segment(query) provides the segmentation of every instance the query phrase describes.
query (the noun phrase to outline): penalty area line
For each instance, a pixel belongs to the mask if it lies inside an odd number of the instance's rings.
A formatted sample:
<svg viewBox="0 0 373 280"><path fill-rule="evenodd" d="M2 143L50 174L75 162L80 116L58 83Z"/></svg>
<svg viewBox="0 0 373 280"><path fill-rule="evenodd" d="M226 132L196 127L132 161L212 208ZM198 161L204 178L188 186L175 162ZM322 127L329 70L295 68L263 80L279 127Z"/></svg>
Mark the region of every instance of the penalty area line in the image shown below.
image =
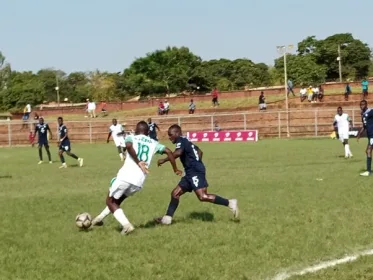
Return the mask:
<svg viewBox="0 0 373 280"><path fill-rule="evenodd" d="M318 271L336 266L337 265L352 262L363 256L368 256L373 255L373 249L369 249L367 250L361 251L355 254L345 256L345 257L322 262L318 263L318 264L307 267L300 270L295 271L291 272L285 272L277 274L272 280L285 280L290 278L294 276L301 276L306 274L318 272Z"/></svg>

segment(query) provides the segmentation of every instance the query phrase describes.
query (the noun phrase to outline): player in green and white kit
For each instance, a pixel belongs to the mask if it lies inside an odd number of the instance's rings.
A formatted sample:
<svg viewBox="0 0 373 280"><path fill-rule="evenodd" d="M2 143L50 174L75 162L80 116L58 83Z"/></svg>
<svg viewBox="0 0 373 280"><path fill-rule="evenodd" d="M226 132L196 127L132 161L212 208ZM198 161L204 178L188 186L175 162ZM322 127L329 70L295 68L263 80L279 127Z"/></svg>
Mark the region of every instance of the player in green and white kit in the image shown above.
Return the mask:
<svg viewBox="0 0 373 280"><path fill-rule="evenodd" d="M127 151L126 159L123 166L119 171L115 179L112 179L108 195L106 199L106 203L107 207L92 221L92 225L102 225L105 217L112 213L116 219L123 227L122 234L127 234L133 231L134 227L129 221L120 206L123 200L141 190L145 180L152 158L155 153L163 154L166 153L175 173L180 176L183 172L178 169L172 151L167 148L163 145L152 139L148 135L149 131L148 124L142 121L137 124L136 128L135 135L128 135L125 139L125 144Z"/></svg>

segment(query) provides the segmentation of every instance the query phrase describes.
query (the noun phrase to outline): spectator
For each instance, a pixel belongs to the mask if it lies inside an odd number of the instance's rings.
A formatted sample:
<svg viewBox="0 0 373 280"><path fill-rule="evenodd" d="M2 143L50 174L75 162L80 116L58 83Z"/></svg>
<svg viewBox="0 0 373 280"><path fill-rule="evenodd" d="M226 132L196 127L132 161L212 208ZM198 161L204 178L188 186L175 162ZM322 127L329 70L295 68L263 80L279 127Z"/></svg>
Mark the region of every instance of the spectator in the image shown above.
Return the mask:
<svg viewBox="0 0 373 280"><path fill-rule="evenodd" d="M94 101L89 101L88 99L88 113L89 117L94 118L96 118L96 114L95 113L96 109L96 105Z"/></svg>
<svg viewBox="0 0 373 280"><path fill-rule="evenodd" d="M318 97L319 101L322 102L324 95L324 91L321 84L320 86L319 84L318 89L319 90Z"/></svg>
<svg viewBox="0 0 373 280"><path fill-rule="evenodd" d="M367 98L368 94L368 88L369 82L364 78L362 81L361 86L362 84L362 89L363 99L365 100Z"/></svg>
<svg viewBox="0 0 373 280"><path fill-rule="evenodd" d="M106 107L107 105L105 101L102 101L101 104L102 105L101 110L102 116L107 116L108 115Z"/></svg>
<svg viewBox="0 0 373 280"><path fill-rule="evenodd" d="M165 100L164 105L164 112L167 116L168 115L170 107L168 100Z"/></svg>
<svg viewBox="0 0 373 280"><path fill-rule="evenodd" d="M260 111L265 110L266 110L266 104L265 100L264 93L262 90L261 93L259 97L259 109Z"/></svg>
<svg viewBox="0 0 373 280"><path fill-rule="evenodd" d="M194 114L196 107L196 106L193 101L193 99L190 100L189 109L189 114Z"/></svg>
<svg viewBox="0 0 373 280"><path fill-rule="evenodd" d="M303 102L306 98L307 100L307 90L303 85L300 91L300 101Z"/></svg>
<svg viewBox="0 0 373 280"><path fill-rule="evenodd" d="M219 106L218 99L218 89L215 87L212 92L212 101L213 107Z"/></svg>
<svg viewBox="0 0 373 280"><path fill-rule="evenodd" d="M312 99L312 103L316 103L318 99L319 92L319 88L316 86L317 87L313 87L312 90L313 94Z"/></svg>
<svg viewBox="0 0 373 280"><path fill-rule="evenodd" d="M288 79L287 84L288 88L288 92L287 93L289 96L290 92L294 95L292 96L295 96L295 94L293 90L293 84L292 80Z"/></svg>
<svg viewBox="0 0 373 280"><path fill-rule="evenodd" d="M219 132L221 129L218 124L218 122L215 122L214 126L214 130L217 132Z"/></svg>
<svg viewBox="0 0 373 280"><path fill-rule="evenodd" d="M349 96L352 92L351 87L349 84L350 83L347 83L345 89L345 101L348 101L349 97Z"/></svg>
<svg viewBox="0 0 373 280"><path fill-rule="evenodd" d="M24 122L23 126L21 127L26 128L27 128L28 125L27 124L28 121L31 113L31 106L32 105L28 104L24 107L23 114L23 118L22 118Z"/></svg>
<svg viewBox="0 0 373 280"><path fill-rule="evenodd" d="M313 87L311 86L309 86L307 90L308 100L310 102L312 102L313 94Z"/></svg>
<svg viewBox="0 0 373 280"><path fill-rule="evenodd" d="M163 115L164 113L164 105L162 101L160 101L158 107L158 115Z"/></svg>

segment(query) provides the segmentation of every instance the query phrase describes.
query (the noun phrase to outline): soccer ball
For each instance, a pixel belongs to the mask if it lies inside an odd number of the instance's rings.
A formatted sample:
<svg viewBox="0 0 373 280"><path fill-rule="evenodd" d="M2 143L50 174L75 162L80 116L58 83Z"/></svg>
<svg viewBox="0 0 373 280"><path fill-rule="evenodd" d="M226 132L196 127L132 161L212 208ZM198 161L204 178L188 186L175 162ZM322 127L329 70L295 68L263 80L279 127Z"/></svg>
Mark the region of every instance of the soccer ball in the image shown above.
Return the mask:
<svg viewBox="0 0 373 280"><path fill-rule="evenodd" d="M76 226L81 229L87 229L91 226L92 222L92 219L90 214L88 213L81 213L76 216Z"/></svg>

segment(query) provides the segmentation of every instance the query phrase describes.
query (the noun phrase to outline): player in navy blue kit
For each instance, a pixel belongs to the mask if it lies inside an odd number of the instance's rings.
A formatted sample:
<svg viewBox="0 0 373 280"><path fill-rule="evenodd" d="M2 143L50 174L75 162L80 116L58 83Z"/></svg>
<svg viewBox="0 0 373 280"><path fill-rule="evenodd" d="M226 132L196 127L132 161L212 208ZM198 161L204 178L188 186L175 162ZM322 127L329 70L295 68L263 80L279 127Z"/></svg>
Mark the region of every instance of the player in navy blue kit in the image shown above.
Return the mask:
<svg viewBox="0 0 373 280"><path fill-rule="evenodd" d="M149 137L154 140L157 141L158 141L157 136L157 132L156 130L157 128L159 132L160 130L160 129L156 123L152 122L152 119L150 118L148 119L149 133Z"/></svg>
<svg viewBox="0 0 373 280"><path fill-rule="evenodd" d="M208 183L206 179L206 170L202 160L203 152L195 145L186 138L182 136L182 131L180 126L176 125L172 125L168 131L169 138L172 143L176 144L176 148L173 154L175 158L180 158L185 170L185 175L171 193L171 199L165 216L156 219L156 222L163 224L171 224L173 216L179 204L180 197L185 193L194 191L198 198L202 202L208 202L229 207L233 213L236 219L238 216L238 204L236 199L229 200L214 194L208 194L207 191ZM160 166L169 160L167 158L158 160L158 165Z"/></svg>
<svg viewBox="0 0 373 280"><path fill-rule="evenodd" d="M80 167L83 166L83 158L80 158L71 152L71 146L70 141L68 137L68 132L67 128L63 123L63 118L59 116L58 120L59 130L59 140L57 144L59 147L59 156L62 163L62 166L59 168L65 168L67 167L63 154L65 152L70 156L77 160L79 164Z"/></svg>
<svg viewBox="0 0 373 280"><path fill-rule="evenodd" d="M48 124L44 123L44 119L41 117L38 124L36 124L35 129L34 135L38 134L38 146L39 158L40 160L38 164L39 164L43 163L42 148L44 146L48 156L49 162L50 163L52 163L50 150L49 149L48 136L48 132L50 133L50 137L52 140L52 133L50 128Z"/></svg>
<svg viewBox="0 0 373 280"><path fill-rule="evenodd" d="M367 157L366 162L367 170L359 175L364 176L370 176L372 173L371 165L372 161L373 136L373 109L369 109L367 105L368 105L366 100L362 100L360 103L361 112L363 128L359 131L357 138L358 142L359 140L361 135L365 130L367 135L368 141L366 152Z"/></svg>

